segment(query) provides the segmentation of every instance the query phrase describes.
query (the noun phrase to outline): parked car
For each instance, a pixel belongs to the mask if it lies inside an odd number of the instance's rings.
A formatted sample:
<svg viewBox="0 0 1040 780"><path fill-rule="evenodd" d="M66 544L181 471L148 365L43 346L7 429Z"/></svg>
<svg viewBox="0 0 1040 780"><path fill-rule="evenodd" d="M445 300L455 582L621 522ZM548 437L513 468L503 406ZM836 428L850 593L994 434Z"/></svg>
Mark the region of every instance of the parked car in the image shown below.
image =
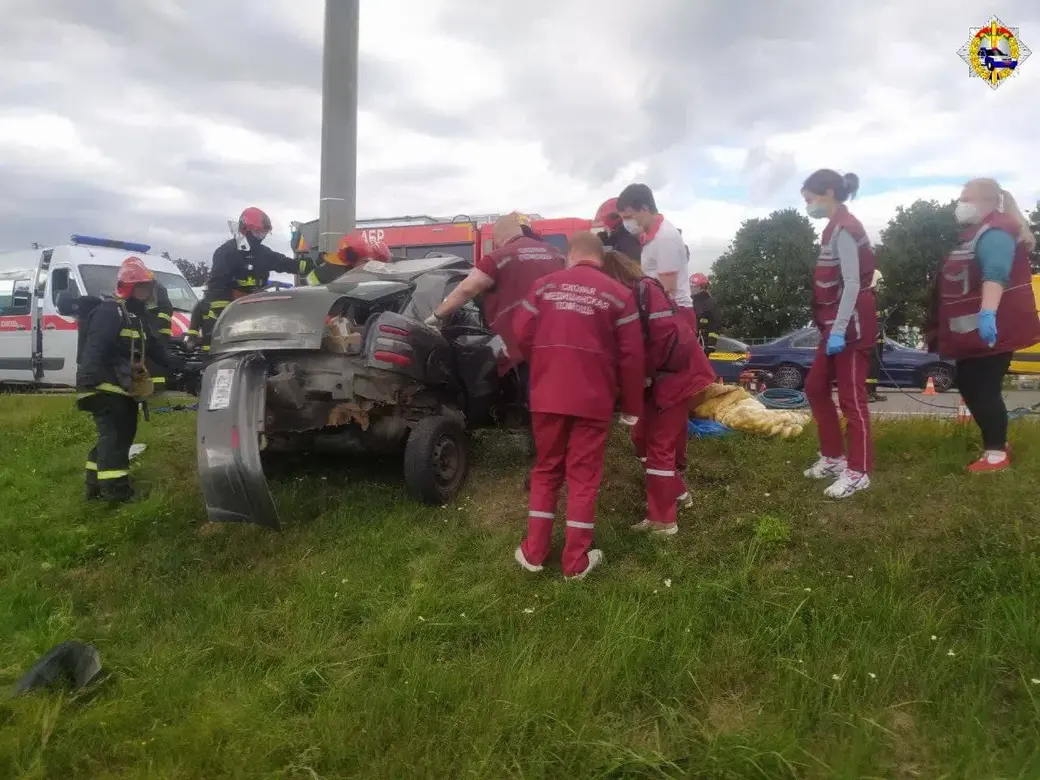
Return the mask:
<svg viewBox="0 0 1040 780"><path fill-rule="evenodd" d="M746 368L768 371L773 375L773 384L777 387L802 390L819 345L820 335L816 328L807 328L793 332L767 344L751 348ZM891 339L886 339L879 385L890 387L923 388L931 376L937 391L944 392L955 386L955 367L952 361L945 360L936 354L909 348Z"/></svg>
<svg viewBox="0 0 1040 780"><path fill-rule="evenodd" d="M710 357L709 361L717 376L725 383L732 384L737 382L741 373L746 370L748 357L748 345L744 343L728 337L720 337L717 341L715 350Z"/></svg>

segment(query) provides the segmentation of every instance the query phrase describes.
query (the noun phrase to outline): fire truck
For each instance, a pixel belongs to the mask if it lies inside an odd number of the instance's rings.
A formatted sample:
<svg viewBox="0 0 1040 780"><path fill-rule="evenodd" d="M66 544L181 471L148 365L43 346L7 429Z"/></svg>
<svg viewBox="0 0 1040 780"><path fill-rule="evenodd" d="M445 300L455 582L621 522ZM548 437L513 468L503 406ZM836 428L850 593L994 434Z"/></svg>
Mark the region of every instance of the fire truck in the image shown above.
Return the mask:
<svg viewBox="0 0 1040 780"><path fill-rule="evenodd" d="M371 243L384 242L395 259L417 259L443 254L456 255L473 264L479 257L492 251L491 230L499 214L476 215L459 215L452 218L437 218L425 215L366 220L358 220L355 232ZM532 228L545 240L566 253L569 237L577 232L591 229L592 220L573 218L545 218L535 214L530 215ZM314 251L318 244L318 220L306 223L293 223L293 249L299 257Z"/></svg>

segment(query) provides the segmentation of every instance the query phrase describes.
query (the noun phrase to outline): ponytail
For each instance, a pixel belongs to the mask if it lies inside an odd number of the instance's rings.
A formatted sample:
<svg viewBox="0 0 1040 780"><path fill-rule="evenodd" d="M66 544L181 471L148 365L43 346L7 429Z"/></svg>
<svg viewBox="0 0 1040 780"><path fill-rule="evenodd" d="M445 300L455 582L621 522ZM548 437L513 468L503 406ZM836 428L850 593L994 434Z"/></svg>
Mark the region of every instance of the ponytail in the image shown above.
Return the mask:
<svg viewBox="0 0 1040 780"><path fill-rule="evenodd" d="M605 251L603 259L603 271L612 278L627 287L635 288L639 280L645 276L640 265L623 253L612 249Z"/></svg>
<svg viewBox="0 0 1040 780"><path fill-rule="evenodd" d="M1019 207L1012 195L1004 189L999 189L1000 211L1014 218L1020 225L1020 232L1017 241L1022 244L1031 252L1035 251L1037 244L1037 237L1033 234L1030 223Z"/></svg>

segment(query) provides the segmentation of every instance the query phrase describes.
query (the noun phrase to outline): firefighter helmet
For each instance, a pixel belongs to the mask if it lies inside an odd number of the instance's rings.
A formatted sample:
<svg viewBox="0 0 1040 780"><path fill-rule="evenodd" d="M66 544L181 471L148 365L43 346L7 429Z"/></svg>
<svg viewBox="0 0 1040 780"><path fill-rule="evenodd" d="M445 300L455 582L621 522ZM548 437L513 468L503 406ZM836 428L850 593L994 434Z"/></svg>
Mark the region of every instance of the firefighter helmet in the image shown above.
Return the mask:
<svg viewBox="0 0 1040 780"><path fill-rule="evenodd" d="M362 234L356 232L341 236L334 263L348 267L352 267L364 261L373 259L388 263L391 259L391 253L384 242L370 242L364 238Z"/></svg>
<svg viewBox="0 0 1040 780"><path fill-rule="evenodd" d="M116 296L123 299L127 299L132 295L134 287L138 284L151 284L155 282L155 275L144 263L140 257L130 256L125 259L121 265L117 275Z"/></svg>
<svg viewBox="0 0 1040 780"><path fill-rule="evenodd" d="M709 285L709 279L705 274L697 272L690 277L690 282L691 286L707 289Z"/></svg>
<svg viewBox="0 0 1040 780"><path fill-rule="evenodd" d="M238 227L239 232L245 235L252 235L259 238L264 238L272 231L272 224L268 215L263 211L256 207L247 207L241 214L239 218Z"/></svg>
<svg viewBox="0 0 1040 780"><path fill-rule="evenodd" d="M873 276L871 285L871 289L876 289L883 284L884 279L883 275L879 269L875 269Z"/></svg>
<svg viewBox="0 0 1040 780"><path fill-rule="evenodd" d="M622 225L622 219L618 211L617 204L617 198L611 198L601 204L597 210L594 220L594 224L601 224L611 231L617 230Z"/></svg>

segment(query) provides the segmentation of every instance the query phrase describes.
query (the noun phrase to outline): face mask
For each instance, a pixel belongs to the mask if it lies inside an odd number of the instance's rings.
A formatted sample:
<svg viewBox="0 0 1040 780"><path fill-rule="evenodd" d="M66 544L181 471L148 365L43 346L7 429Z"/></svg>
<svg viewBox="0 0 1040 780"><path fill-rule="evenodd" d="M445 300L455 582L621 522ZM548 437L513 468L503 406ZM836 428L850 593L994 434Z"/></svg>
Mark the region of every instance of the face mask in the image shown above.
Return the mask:
<svg viewBox="0 0 1040 780"><path fill-rule="evenodd" d="M978 208L976 204L962 201L958 201L955 210L955 217L958 223L963 224L971 224L977 222L979 215Z"/></svg>
<svg viewBox="0 0 1040 780"><path fill-rule="evenodd" d="M806 210L809 217L813 219L821 219L828 216L828 212L825 206L815 203L813 204L808 204Z"/></svg>
<svg viewBox="0 0 1040 780"><path fill-rule="evenodd" d="M634 219L630 218L622 220L624 227L631 235L638 235L642 232L639 223Z"/></svg>

